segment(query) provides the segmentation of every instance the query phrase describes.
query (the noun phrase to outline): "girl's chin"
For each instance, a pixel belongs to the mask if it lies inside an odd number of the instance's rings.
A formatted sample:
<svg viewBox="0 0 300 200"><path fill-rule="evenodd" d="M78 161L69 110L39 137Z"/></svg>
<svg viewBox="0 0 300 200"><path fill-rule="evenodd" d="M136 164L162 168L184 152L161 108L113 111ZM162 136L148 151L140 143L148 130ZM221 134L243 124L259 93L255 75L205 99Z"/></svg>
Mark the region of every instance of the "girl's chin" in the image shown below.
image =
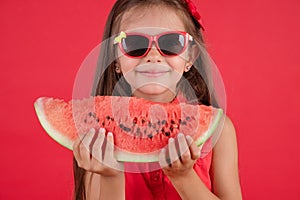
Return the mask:
<svg viewBox="0 0 300 200"><path fill-rule="evenodd" d="M133 91L133 95L135 96L144 98L149 99L153 99L158 98L162 100L160 101L168 101L173 99L175 95L175 89L168 88L164 86L157 84L149 84L138 88Z"/></svg>

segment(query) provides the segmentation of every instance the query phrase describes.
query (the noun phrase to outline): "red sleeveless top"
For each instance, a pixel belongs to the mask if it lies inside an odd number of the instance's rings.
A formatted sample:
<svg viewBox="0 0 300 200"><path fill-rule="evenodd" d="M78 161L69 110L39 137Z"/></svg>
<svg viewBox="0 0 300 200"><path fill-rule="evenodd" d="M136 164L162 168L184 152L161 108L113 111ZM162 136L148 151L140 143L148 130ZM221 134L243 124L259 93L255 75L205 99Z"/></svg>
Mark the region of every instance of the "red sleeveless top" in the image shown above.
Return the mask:
<svg viewBox="0 0 300 200"><path fill-rule="evenodd" d="M137 200L141 199L146 200L181 200L179 195L171 183L161 169L155 171L143 173L125 173L125 186L126 200ZM198 159L194 165L194 169L198 175L210 191L211 189L211 181L209 173L210 169L212 156L212 152L211 151L203 158Z"/></svg>

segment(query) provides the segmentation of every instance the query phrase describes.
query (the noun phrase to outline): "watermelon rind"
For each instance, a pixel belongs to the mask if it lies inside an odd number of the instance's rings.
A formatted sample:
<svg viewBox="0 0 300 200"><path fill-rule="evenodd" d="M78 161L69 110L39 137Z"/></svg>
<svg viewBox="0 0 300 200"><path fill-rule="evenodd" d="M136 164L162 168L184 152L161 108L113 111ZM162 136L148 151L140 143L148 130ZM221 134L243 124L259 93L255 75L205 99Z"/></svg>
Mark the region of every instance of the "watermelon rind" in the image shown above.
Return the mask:
<svg viewBox="0 0 300 200"><path fill-rule="evenodd" d="M207 131L201 136L195 142L197 146L200 146L206 142L211 136L215 131L219 125L221 119L223 115L223 110L221 109L213 109L213 112L212 119Z"/></svg>
<svg viewBox="0 0 300 200"><path fill-rule="evenodd" d="M54 128L52 127L50 123L49 123L44 111L44 107L43 105L44 99L48 99L50 98L41 97L37 99L34 104L35 110L37 114L39 120L42 126L51 138L52 138L56 141L61 145L71 150L73 149L73 142L75 141L69 140L71 139L65 136Z"/></svg>

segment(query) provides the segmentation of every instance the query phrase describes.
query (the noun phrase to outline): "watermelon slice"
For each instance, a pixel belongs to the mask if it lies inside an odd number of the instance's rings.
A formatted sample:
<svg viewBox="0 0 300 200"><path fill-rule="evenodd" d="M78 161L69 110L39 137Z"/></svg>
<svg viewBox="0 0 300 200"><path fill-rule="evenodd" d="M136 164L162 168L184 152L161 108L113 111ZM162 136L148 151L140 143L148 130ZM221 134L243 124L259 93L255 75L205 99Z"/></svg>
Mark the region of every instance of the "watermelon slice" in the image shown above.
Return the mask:
<svg viewBox="0 0 300 200"><path fill-rule="evenodd" d="M116 159L120 161L135 162L154 162L158 161L158 152L166 146L170 137L175 138L178 133L189 135L196 141L197 145L201 145L210 137L217 127L223 113L222 109L214 108L210 106L188 104L175 101L171 103L160 103L148 101L140 98L132 97L99 96L78 100L72 100L68 102L63 100L46 97L41 97L37 99L34 105L39 121L48 134L59 143L71 150L74 142L80 135L85 134L92 128L98 129L102 127L114 134L114 140L116 149L115 154Z"/></svg>

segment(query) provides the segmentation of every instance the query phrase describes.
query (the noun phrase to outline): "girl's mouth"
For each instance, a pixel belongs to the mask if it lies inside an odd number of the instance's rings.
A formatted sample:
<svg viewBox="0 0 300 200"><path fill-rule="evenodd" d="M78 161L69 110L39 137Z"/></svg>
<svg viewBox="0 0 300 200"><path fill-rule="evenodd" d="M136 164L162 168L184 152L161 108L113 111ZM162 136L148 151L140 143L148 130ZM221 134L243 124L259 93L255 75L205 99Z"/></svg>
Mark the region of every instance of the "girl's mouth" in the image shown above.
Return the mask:
<svg viewBox="0 0 300 200"><path fill-rule="evenodd" d="M137 71L135 72L139 73L144 76L149 77L159 77L164 75L170 71Z"/></svg>
<svg viewBox="0 0 300 200"><path fill-rule="evenodd" d="M135 72L142 75L146 77L159 77L164 75L170 72L171 72L171 68L169 66L158 64L143 64L145 65L141 65L135 68Z"/></svg>

